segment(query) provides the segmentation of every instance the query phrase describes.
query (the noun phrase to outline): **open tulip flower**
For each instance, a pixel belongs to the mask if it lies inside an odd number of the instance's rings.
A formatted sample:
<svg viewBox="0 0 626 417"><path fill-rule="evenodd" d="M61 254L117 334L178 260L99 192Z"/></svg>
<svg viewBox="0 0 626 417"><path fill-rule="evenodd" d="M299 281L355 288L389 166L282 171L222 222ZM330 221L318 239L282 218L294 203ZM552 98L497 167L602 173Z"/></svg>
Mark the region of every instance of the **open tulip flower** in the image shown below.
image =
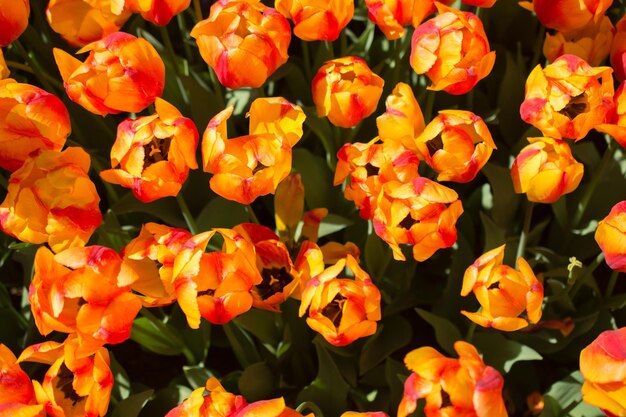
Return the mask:
<svg viewBox="0 0 626 417"><path fill-rule="evenodd" d="M69 114L63 102L55 96L33 85L19 83L12 79L0 80L0 167L13 171L21 167L31 153L41 149L60 151L71 131Z"/></svg>
<svg viewBox="0 0 626 417"><path fill-rule="evenodd" d="M319 69L312 82L312 95L319 117L327 116L329 121L336 126L347 128L355 126L375 111L383 91L384 80L372 71L363 59L352 56L348 56L328 61Z"/></svg>
<svg viewBox="0 0 626 417"><path fill-rule="evenodd" d="M294 35L305 41L324 40L332 41L336 40L343 29L350 21L354 13L354 0L276 0L275 5L276 9L282 14L293 21L294 25Z"/></svg>
<svg viewBox="0 0 626 417"><path fill-rule="evenodd" d="M440 14L418 26L413 34L410 61L413 70L418 74L425 74L431 80L432 84L429 89L438 91L442 90L455 95L464 94L471 90L478 82L490 73L495 62L495 52L491 51L481 20L471 12L464 12L436 3Z"/></svg>
<svg viewBox="0 0 626 417"><path fill-rule="evenodd" d="M386 110L381 116L377 117L376 121L379 138L383 141L391 140L400 142L406 148L417 153L418 149L416 142L416 138L423 132L425 125L424 118L420 107L410 86L405 83L398 83L390 95L386 98Z"/></svg>
<svg viewBox="0 0 626 417"><path fill-rule="evenodd" d="M12 174L9 180L8 192L0 207L0 226L3 231L23 241L37 244L47 242L54 252L58 252L70 247L84 246L96 228L101 224L102 218L99 208L100 199L93 183L87 175L90 163L90 156L80 148L68 148L62 152L44 150L26 161L23 166Z"/></svg>
<svg viewBox="0 0 626 417"><path fill-rule="evenodd" d="M0 0L0 47L5 47L17 39L25 30L28 25L30 10L29 0Z"/></svg>
<svg viewBox="0 0 626 417"><path fill-rule="evenodd" d="M82 48L78 53L90 52L84 63L60 49L54 48L54 56L69 98L91 112L102 116L124 112L139 112L143 110L162 94L165 82L165 66L158 53L148 41L122 32L115 32L96 42L91 43Z"/></svg>
<svg viewBox="0 0 626 417"><path fill-rule="evenodd" d="M22 370L15 356L7 346L0 344L0 375L3 375L0 379L0 415L9 416L40 417L45 417L43 405L37 404L33 385L27 373Z"/></svg>
<svg viewBox="0 0 626 417"><path fill-rule="evenodd" d="M595 239L604 254L605 260L609 267L618 272L626 272L626 201L621 201L613 207L607 217L600 221L595 232Z"/></svg>
<svg viewBox="0 0 626 417"><path fill-rule="evenodd" d="M250 120L249 135L228 140L226 123L233 111L232 105L211 119L203 136L202 145L202 154L204 171L213 174L210 183L211 190L223 197L244 204L249 204L258 197L275 192L277 186L291 172L292 148L299 140L303 132L302 127L305 117L301 108L280 97L274 98L259 98L252 103L249 114Z"/></svg>
<svg viewBox="0 0 626 417"><path fill-rule="evenodd" d="M35 323L41 334L47 335L53 331L75 334L79 337L79 354L83 354L107 343L112 344L121 343L129 338L133 320L141 308L141 302L131 291L129 286L136 277L123 263L121 258L114 250L100 246L90 246L83 248L70 248L54 256L46 247L39 247L35 257L34 276L29 289L29 299Z"/></svg>
<svg viewBox="0 0 626 417"><path fill-rule="evenodd" d="M380 292L366 272L360 268L356 260L350 254L343 259L339 260L336 264L327 268L319 274L312 277L307 283L303 291L299 314L301 316L308 312L307 323L312 329L319 333L330 343L336 346L343 346L351 343L356 339L374 334L376 330L377 324L381 317L380 302ZM355 279L337 278L346 266L353 274Z"/></svg>
<svg viewBox="0 0 626 417"><path fill-rule="evenodd" d="M190 0L124 0L125 6L127 9L134 13L140 13L144 19L159 26L164 26L168 24L173 17L187 9L192 1Z"/></svg>
<svg viewBox="0 0 626 417"><path fill-rule="evenodd" d="M440 111L438 116L431 121L416 140L419 155L438 173L437 181L450 181L464 183L473 180L478 172L487 162L496 146L484 121L478 116L468 111L458 110Z"/></svg>
<svg viewBox="0 0 626 417"><path fill-rule="evenodd" d="M37 402L44 405L47 416L56 417L84 416L89 417L102 417L106 414L108 407L114 380L113 374L110 369L110 360L108 351L102 346L89 353L80 352L80 340L76 337L71 335L62 343L50 341L30 346L18 357L18 362L36 362L50 365L41 383L33 381Z"/></svg>
<svg viewBox="0 0 626 417"><path fill-rule="evenodd" d="M597 22L601 20L614 0L597 0L591 1L569 0L534 0L521 2L522 6L534 12L541 23L545 27L563 32L569 32L580 29L593 21Z"/></svg>
<svg viewBox="0 0 626 417"><path fill-rule="evenodd" d="M499 372L490 366L485 365L475 347L466 342L457 341L453 347L459 355L459 359L447 358L431 347L422 347L414 350L404 357L405 366L413 372L406 381L404 387L404 394L398 409L397 417L405 417L415 411L418 399L424 398L426 402L424 409L426 417L460 416L475 417L508 417L502 396L504 381Z"/></svg>
<svg viewBox="0 0 626 417"><path fill-rule="evenodd" d="M131 15L130 11L124 10L117 12L111 0L50 0L46 12L46 16L51 28L72 46L83 46L99 40L112 33L119 31Z"/></svg>
<svg viewBox="0 0 626 417"><path fill-rule="evenodd" d="M588 346L583 349L580 354L580 371L585 379L582 389L583 401L602 409L607 416L614 417L622 417L626 415L626 326L619 329L604 331Z"/></svg>
<svg viewBox="0 0 626 417"><path fill-rule="evenodd" d="M141 117L137 119L127 119L118 126L117 137L111 151L111 164L113 169L103 171L99 174L106 181L132 189L134 195L143 202L150 202L166 196L176 196L187 178L189 169L198 169L195 154L198 142L198 133L194 124L190 119L183 117L175 107L158 97L155 102L156 113L150 116Z"/></svg>
<svg viewBox="0 0 626 417"><path fill-rule="evenodd" d="M266 6L257 0L220 0L212 5L209 17L197 23L190 34L196 40L202 58L215 72L221 84L232 89L247 87L257 88L263 85L269 76L288 60L288 49L291 39L291 30L288 20L275 9Z"/></svg>
<svg viewBox="0 0 626 417"><path fill-rule="evenodd" d="M613 107L613 101L614 89L611 74L612 70L608 67L591 67L585 60L573 55L563 55L543 69L539 65L533 69L526 82L525 99L520 108L520 113L523 120L539 129L546 136L558 139L565 138L579 140L585 137L591 129L603 123Z"/></svg>
<svg viewBox="0 0 626 417"><path fill-rule="evenodd" d="M511 168L511 175L516 193L525 193L529 201L549 204L558 200L562 195L570 193L577 188L583 176L585 166L574 159L568 144L561 140L545 137L528 138L530 144L520 151Z"/></svg>
<svg viewBox="0 0 626 417"><path fill-rule="evenodd" d="M482 255L465 271L461 295L466 296L472 291L481 305L481 310L476 313L461 311L461 313L480 326L493 328L504 331L515 331L525 327L530 323L536 323L541 319L544 290L541 284L526 261L520 257L517 261L518 271L502 263L504 255L505 244ZM525 310L527 318L519 317Z"/></svg>

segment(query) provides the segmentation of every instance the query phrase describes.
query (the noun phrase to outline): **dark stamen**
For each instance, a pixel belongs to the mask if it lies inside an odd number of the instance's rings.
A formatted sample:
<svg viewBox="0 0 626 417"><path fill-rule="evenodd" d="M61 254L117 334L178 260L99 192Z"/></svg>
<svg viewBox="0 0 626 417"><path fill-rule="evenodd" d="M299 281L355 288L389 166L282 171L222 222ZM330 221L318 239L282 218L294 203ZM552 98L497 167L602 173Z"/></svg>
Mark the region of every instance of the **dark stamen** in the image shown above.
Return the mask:
<svg viewBox="0 0 626 417"><path fill-rule="evenodd" d="M564 115L570 119L574 119L578 115L587 111L589 106L587 98L584 92L576 96L571 98L569 102L559 113Z"/></svg>
<svg viewBox="0 0 626 417"><path fill-rule="evenodd" d="M408 215L399 223L399 226L407 230L409 230L413 225L417 223L417 221L416 220L412 218L410 214L406 214Z"/></svg>
<svg viewBox="0 0 626 417"><path fill-rule="evenodd" d="M172 138L170 137L161 139L155 137L148 144L144 145L144 169L148 168L151 164L167 159L170 146Z"/></svg>
<svg viewBox="0 0 626 417"><path fill-rule="evenodd" d="M429 152L431 156L439 150L443 149L443 142L441 134L439 134L434 138L426 142L426 145Z"/></svg>
<svg viewBox="0 0 626 417"><path fill-rule="evenodd" d="M263 301L275 294L283 291L283 289L293 281L293 276L283 267L281 268L266 268L261 271L262 282L256 286L257 292Z"/></svg>
<svg viewBox="0 0 626 417"><path fill-rule="evenodd" d="M197 293L197 297L203 296L206 295L213 296L215 292L215 290L213 289L209 289L207 290L201 291Z"/></svg>
<svg viewBox="0 0 626 417"><path fill-rule="evenodd" d="M321 313L326 317L330 319L335 326L335 327L339 327L343 313L342 308L347 299L338 293L331 302L323 309Z"/></svg>
<svg viewBox="0 0 626 417"><path fill-rule="evenodd" d="M453 404L451 400L450 396L442 387L441 392L441 407L439 408L449 407L447 406L452 406Z"/></svg>
<svg viewBox="0 0 626 417"><path fill-rule="evenodd" d="M78 403L86 399L86 397L82 397L77 394L72 385L74 377L73 373L69 369L65 364L62 364L58 371L57 376L55 387L57 389L63 394L64 398L69 399L72 403L73 407Z"/></svg>

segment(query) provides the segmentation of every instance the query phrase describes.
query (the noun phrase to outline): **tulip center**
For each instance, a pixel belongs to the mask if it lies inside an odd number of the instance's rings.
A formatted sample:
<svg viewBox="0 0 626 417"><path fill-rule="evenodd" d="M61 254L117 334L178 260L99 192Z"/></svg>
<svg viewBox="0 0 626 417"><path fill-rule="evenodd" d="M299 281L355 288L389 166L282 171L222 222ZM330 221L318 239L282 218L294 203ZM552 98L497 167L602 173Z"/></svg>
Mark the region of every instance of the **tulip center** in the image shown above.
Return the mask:
<svg viewBox="0 0 626 417"><path fill-rule="evenodd" d="M497 281L493 283L488 287L488 290L495 289L499 289L500 287L499 281Z"/></svg>
<svg viewBox="0 0 626 417"><path fill-rule="evenodd" d="M568 103L559 113L564 115L570 119L574 119L578 115L587 111L589 106L588 100L585 93L578 94L579 95L572 97Z"/></svg>
<svg viewBox="0 0 626 417"><path fill-rule="evenodd" d="M443 144L443 140L441 134L439 134L434 138L426 142L426 146L431 156L439 150L443 149L444 145Z"/></svg>
<svg viewBox="0 0 626 417"><path fill-rule="evenodd" d="M144 150L144 169L147 168L154 163L167 159L170 146L173 137L161 138L154 137L152 141L147 144L143 146Z"/></svg>
<svg viewBox="0 0 626 417"><path fill-rule="evenodd" d="M327 304L321 311L322 315L330 319L335 327L339 327L341 320L343 312L343 305L348 299L340 294L337 294L330 303Z"/></svg>
<svg viewBox="0 0 626 417"><path fill-rule="evenodd" d="M281 268L264 268L261 273L262 278L262 282L256 286L259 296L264 300L277 293L282 292L284 288L292 282L293 278L285 268Z"/></svg>
<svg viewBox="0 0 626 417"><path fill-rule="evenodd" d="M63 394L64 398L72 402L72 406L74 406L78 403L86 399L86 397L82 397L77 394L72 385L74 377L73 373L69 369L65 364L62 364L58 371L56 381L55 388Z"/></svg>
<svg viewBox="0 0 626 417"><path fill-rule="evenodd" d="M410 214L407 214L407 215L398 225L403 228L407 230L411 230L410 229L413 225L417 223L418 222L414 219L412 217Z"/></svg>
<svg viewBox="0 0 626 417"><path fill-rule="evenodd" d="M441 408L443 408L448 407L453 405L450 395L442 388L441 389Z"/></svg>
<svg viewBox="0 0 626 417"><path fill-rule="evenodd" d="M369 163L364 166L365 170L366 168L367 175L368 177L373 176L375 176L379 174L379 168L372 165L372 164Z"/></svg>
<svg viewBox="0 0 626 417"><path fill-rule="evenodd" d="M213 296L215 292L215 290L213 289L206 289L208 290L200 291L197 293L197 297L204 296L204 295Z"/></svg>

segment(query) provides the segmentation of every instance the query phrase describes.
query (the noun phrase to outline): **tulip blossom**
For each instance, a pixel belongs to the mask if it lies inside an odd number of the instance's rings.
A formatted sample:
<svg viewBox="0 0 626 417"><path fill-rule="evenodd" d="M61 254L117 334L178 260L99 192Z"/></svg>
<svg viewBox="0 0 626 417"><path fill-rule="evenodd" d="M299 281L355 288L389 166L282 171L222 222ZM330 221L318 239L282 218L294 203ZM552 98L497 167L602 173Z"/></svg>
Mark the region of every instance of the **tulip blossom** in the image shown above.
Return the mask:
<svg viewBox="0 0 626 417"><path fill-rule="evenodd" d="M480 117L468 111L458 110L440 111L438 116L431 121L416 140L419 155L438 173L437 181L451 181L464 183L473 180L477 173L487 162L496 146L486 125Z"/></svg>
<svg viewBox="0 0 626 417"><path fill-rule="evenodd" d="M1 48L0 51L0 80L6 79L9 75L10 74L10 70L6 62Z"/></svg>
<svg viewBox="0 0 626 417"><path fill-rule="evenodd" d="M582 388L583 401L602 409L607 416L626 416L626 328L622 327L621 329L604 331L588 346L583 349L580 354L580 371L585 379Z"/></svg>
<svg viewBox="0 0 626 417"><path fill-rule="evenodd" d="M384 82L382 78L372 72L364 60L353 56L349 56L328 61L319 69L312 82L312 95L319 117L327 116L329 121L336 126L347 128L355 126L375 111L382 93Z"/></svg>
<svg viewBox="0 0 626 417"><path fill-rule="evenodd" d="M414 350L404 357L405 365L413 372L406 381L404 387L404 394L398 409L397 417L405 417L415 411L418 399L424 398L426 402L424 409L425 417L454 416L497 417L506 417L507 413L502 396L502 391L504 380L497 370L489 366L485 365L475 347L468 343L458 340L453 347L459 355L459 359L447 358L431 347L422 347Z"/></svg>
<svg viewBox="0 0 626 417"><path fill-rule="evenodd" d="M134 13L140 13L144 19L153 23L159 26L164 26L168 24L172 18L185 10L189 7L191 0L124 0L125 6L127 8Z"/></svg>
<svg viewBox="0 0 626 417"><path fill-rule="evenodd" d="M578 186L583 176L585 166L574 159L568 144L563 141L546 137L528 138L530 144L520 151L511 168L511 175L516 193L525 193L529 201L548 204L556 201L563 195L574 191Z"/></svg>
<svg viewBox="0 0 626 417"><path fill-rule="evenodd" d="M115 32L96 42L91 43L81 49L79 53L89 52L87 59L83 63L58 47L53 49L55 59L65 86L69 98L91 112L102 116L124 112L140 112L162 94L165 82L165 67L158 53L148 41L122 32Z"/></svg>
<svg viewBox="0 0 626 417"><path fill-rule="evenodd" d="M64 152L43 151L25 162L23 166L12 174L9 180L8 192L0 207L0 227L5 232L23 241L37 244L47 242L54 252L58 252L70 247L84 246L96 228L100 225L102 218L99 208L100 199L93 183L87 174L90 163L89 155L80 148L67 148Z"/></svg>
<svg viewBox="0 0 626 417"><path fill-rule="evenodd" d="M363 413L351 411L347 411L342 414L341 417L389 417L386 413L382 412L363 412Z"/></svg>
<svg viewBox="0 0 626 417"><path fill-rule="evenodd" d="M610 64L614 71L614 74L617 79L622 82L626 80L626 14L616 24L617 33L616 33L610 48Z"/></svg>
<svg viewBox="0 0 626 417"><path fill-rule="evenodd" d="M0 415L5 416L45 417L44 406L36 403L35 392L30 378L20 367L15 356L7 346L0 344Z"/></svg>
<svg viewBox="0 0 626 417"><path fill-rule="evenodd" d="M249 204L259 196L274 193L279 183L289 174L291 167L292 148L300 139L303 133L302 126L306 116L300 107L289 102L281 97L256 99L251 106L249 135L231 139L227 137L226 123L233 111L232 105L211 119L203 136L202 145L203 171L214 174L210 181L211 190L223 197L244 204Z"/></svg>
<svg viewBox="0 0 626 417"><path fill-rule="evenodd" d="M134 195L143 202L150 202L166 196L176 196L187 178L189 169L198 169L195 154L198 142L198 133L194 123L190 119L183 117L177 109L158 97L155 103L156 113L150 116L141 117L137 119L127 119L118 126L117 138L111 150L111 164L113 169L103 171L99 174L106 181L132 189Z"/></svg>
<svg viewBox="0 0 626 417"><path fill-rule="evenodd" d="M310 279L303 291L299 314L301 316L308 312L307 323L312 329L319 333L330 343L336 346L343 346L351 343L356 339L374 334L376 330L377 324L381 317L380 302L380 293L366 272L361 269L357 262L350 254L336 263ZM354 275L354 279L336 278L347 267Z"/></svg>
<svg viewBox="0 0 626 417"><path fill-rule="evenodd" d="M264 84L269 76L288 60L288 49L291 39L291 29L288 20L275 9L266 6L257 0L220 0L212 5L209 17L197 23L190 35L196 40L202 58L215 72L221 84L232 89L247 87L257 88Z"/></svg>
<svg viewBox="0 0 626 417"><path fill-rule="evenodd" d="M34 276L29 289L29 300L37 328L44 336L54 331L78 335L79 341L79 355L96 348L106 343L117 344L129 339L132 323L141 306L141 302L131 291L129 286L135 277L123 263L121 258L114 250L99 246L90 246L83 248L71 248L54 255L46 247L39 247L34 262Z"/></svg>
<svg viewBox="0 0 626 417"><path fill-rule="evenodd" d="M132 14L127 10L117 13L111 0L50 0L46 12L48 22L53 30L72 46L83 46L101 39L119 30Z"/></svg>
<svg viewBox="0 0 626 417"><path fill-rule="evenodd" d="M324 40L333 41L337 39L341 31L350 21L354 13L354 0L324 0L320 1L306 0L276 0L275 4L276 10L286 17L292 20L294 24L294 35L305 41Z"/></svg>
<svg viewBox="0 0 626 417"><path fill-rule="evenodd" d="M591 1L569 0L534 0L521 2L522 6L535 13L542 25L548 28L563 32L569 32L580 29L592 22L599 22L604 16L607 10L613 2L613 0L597 0Z"/></svg>
<svg viewBox="0 0 626 417"><path fill-rule="evenodd" d="M543 47L543 52L547 60L552 62L562 55L569 54L577 56L588 62L592 66L598 66L609 54L615 30L609 18L605 15L598 23L592 22L586 26L573 32L564 33L559 31L553 35L547 32Z"/></svg>
<svg viewBox="0 0 626 417"><path fill-rule="evenodd" d="M71 131L69 115L65 106L59 98L37 87L27 84L19 83L12 79L0 80L0 167L13 171L21 167L31 154L40 149L60 151Z"/></svg>
<svg viewBox="0 0 626 417"><path fill-rule="evenodd" d="M21 36L28 25L30 10L29 0L0 0L0 47L4 47L7 46Z"/></svg>
<svg viewBox="0 0 626 417"><path fill-rule="evenodd" d="M530 74L526 82L525 99L520 108L520 113L523 120L539 129L546 136L558 139L565 138L579 140L585 137L590 130L603 122L613 106L613 99L614 89L611 74L612 70L608 67L592 67L582 59L573 55L562 55L543 70L539 64Z"/></svg>
<svg viewBox="0 0 626 417"><path fill-rule="evenodd" d="M107 411L114 380L110 367L110 360L108 351L103 346L87 353L82 352L79 339L70 335L63 343L53 342L46 342L30 346L19 357L18 362L36 362L50 365L41 383L33 380L37 402L44 405L47 416L54 417L84 416L89 417L103 417Z"/></svg>
<svg viewBox="0 0 626 417"><path fill-rule="evenodd" d="M521 257L517 260L518 271L502 263L504 254L505 244L482 255L465 271L461 295L466 296L472 291L481 305L481 310L476 313L462 311L460 312L474 322L484 327L491 327L504 331L514 331L526 327L529 323L536 323L540 320L542 312L541 308L544 292L542 284L538 281L528 263ZM526 311L526 318L518 317Z"/></svg>
<svg viewBox="0 0 626 417"><path fill-rule="evenodd" d="M436 3L440 14L417 27L413 35L410 62L413 69L417 74L425 74L431 80L432 84L429 89L438 91L443 90L451 94L465 94L490 73L495 61L495 52L491 51L481 20L471 12L464 12Z"/></svg>
<svg viewBox="0 0 626 417"><path fill-rule="evenodd" d="M600 221L595 232L595 239L604 254L605 260L609 267L618 272L626 272L626 201L621 201L613 207L607 217Z"/></svg>
<svg viewBox="0 0 626 417"><path fill-rule="evenodd" d="M404 83L398 83L390 95L386 98L386 111L376 119L379 138L383 141L391 140L400 142L407 149L417 152L416 138L423 132L425 125L423 114L410 86Z"/></svg>
<svg viewBox="0 0 626 417"><path fill-rule="evenodd" d="M425 18L436 12L435 4L435 0L422 0L418 1L408 0L366 0L365 3L368 9L368 18L373 21L389 40L398 39L404 36L405 31L404 27L411 25L415 27L419 25ZM450 4L453 0L443 0L439 3Z"/></svg>

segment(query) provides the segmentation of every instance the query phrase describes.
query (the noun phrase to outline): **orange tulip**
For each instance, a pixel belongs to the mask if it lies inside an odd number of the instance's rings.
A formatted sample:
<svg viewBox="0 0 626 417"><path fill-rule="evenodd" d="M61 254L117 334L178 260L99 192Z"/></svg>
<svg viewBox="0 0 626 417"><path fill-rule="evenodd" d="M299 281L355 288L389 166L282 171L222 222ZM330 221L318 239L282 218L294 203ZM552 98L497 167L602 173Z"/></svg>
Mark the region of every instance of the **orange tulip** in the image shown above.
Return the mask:
<svg viewBox="0 0 626 417"><path fill-rule="evenodd" d="M59 98L37 87L27 84L19 83L12 79L0 80L0 167L14 171L22 166L30 154L40 149L46 149L60 151L71 131L69 115L65 106Z"/></svg>
<svg viewBox="0 0 626 417"><path fill-rule="evenodd" d="M55 59L65 86L69 98L79 104L92 113L104 116L121 112L140 112L162 94L165 81L165 68L163 62L154 47L147 41L122 32L115 32L96 42L91 43L78 51L79 53L90 52L84 64L64 51L57 48L53 49Z"/></svg>
<svg viewBox="0 0 626 417"><path fill-rule="evenodd" d="M614 74L617 79L622 82L626 80L626 14L617 22L616 27L617 31L611 45L610 54L610 64L614 71Z"/></svg>
<svg viewBox="0 0 626 417"><path fill-rule="evenodd" d="M45 416L42 405L36 404L35 392L30 378L21 368L17 361L17 359L8 347L0 343L0 416L41 417Z"/></svg>
<svg viewBox="0 0 626 417"><path fill-rule="evenodd" d="M494 368L485 365L478 352L471 344L458 340L454 345L460 359L447 358L431 347L422 347L414 350L404 357L405 365L413 372L405 382L404 395L398 409L397 417L405 417L415 411L418 399L424 398L426 402L424 410L426 417L455 416L496 417L506 417L507 413L502 396L503 378Z"/></svg>
<svg viewBox="0 0 626 417"><path fill-rule="evenodd" d="M5 47L20 37L28 25L28 21L30 12L29 0L0 0L0 10L3 10L0 14L0 47Z"/></svg>
<svg viewBox="0 0 626 417"><path fill-rule="evenodd" d="M172 18L185 10L189 7L191 0L125 0L125 6L134 13L140 13L144 19L153 23L159 26L164 26L168 24Z"/></svg>
<svg viewBox="0 0 626 417"><path fill-rule="evenodd" d="M99 175L106 181L132 189L134 195L143 202L150 202L166 196L176 196L187 178L189 169L198 169L195 154L198 142L198 133L194 123L190 119L183 117L177 109L158 97L155 102L156 114L135 119L127 119L118 126L117 138L111 150L111 164L113 169L102 171ZM120 168L115 169L119 164Z"/></svg>
<svg viewBox="0 0 626 417"><path fill-rule="evenodd" d="M119 30L132 14L125 10L118 14L111 0L50 0L46 12L47 19L52 29L72 46L83 46L101 39Z"/></svg>
<svg viewBox="0 0 626 417"><path fill-rule="evenodd" d="M588 346L580 352L580 371L585 379L582 388L583 401L602 409L607 416L620 417L626 416L626 327L615 330L604 331Z"/></svg>
<svg viewBox="0 0 626 417"><path fill-rule="evenodd" d="M51 417L65 417L78 416L93 417L104 416L107 411L114 379L110 367L109 353L105 348L100 347L91 352L82 352L79 339L70 335L63 343L51 342L46 342L30 346L20 355L18 362L36 362L50 365L41 384L37 380L33 382L38 403L44 405L47 415Z"/></svg>
<svg viewBox="0 0 626 417"><path fill-rule="evenodd" d="M434 83L428 88L432 90L443 90L451 94L465 94L490 73L495 61L495 52L491 51L481 20L471 12L464 12L436 3L440 14L417 27L412 38L412 47L410 61L412 67L417 74L425 74Z"/></svg>
<svg viewBox="0 0 626 417"><path fill-rule="evenodd" d="M287 18L292 20L294 24L293 32L299 38L305 41L324 40L333 41L337 39L341 31L350 21L354 13L354 0L349 0L276 0L275 4L276 10Z"/></svg>
<svg viewBox="0 0 626 417"><path fill-rule="evenodd" d="M606 262L611 269L621 272L626 272L626 201L621 201L613 207L607 217L600 221L595 232L595 239L604 254Z"/></svg>
<svg viewBox="0 0 626 417"><path fill-rule="evenodd" d="M523 2L523 6L529 10L534 11L541 23L548 28L555 29L562 32L570 32L581 28L593 21L597 22L602 19L606 11L614 1L612 0L597 0L591 1L569 0L535 0L531 2Z"/></svg>
<svg viewBox="0 0 626 417"><path fill-rule="evenodd" d="M328 61L321 67L313 79L312 84L313 99L319 117L327 116L329 121L336 126L347 128L355 126L375 111L382 93L384 80L372 72L365 61L357 57L349 56Z"/></svg>
<svg viewBox="0 0 626 417"><path fill-rule="evenodd" d="M435 0L422 0L418 1L408 0L366 0L365 3L368 9L368 18L373 21L389 40L398 39L404 36L405 31L404 27L410 25L417 27L427 17L436 11L435 4ZM439 3L450 4L453 0L443 0Z"/></svg>
<svg viewBox="0 0 626 417"><path fill-rule="evenodd" d="M518 271L506 265L502 265L504 254L505 244L482 255L465 271L461 295L466 296L472 291L481 305L481 310L476 313L462 311L460 312L474 322L484 327L491 327L504 331L514 331L526 327L529 323L536 323L540 320L544 292L542 284L538 281L528 263L521 257L517 259ZM525 310L527 318L519 317Z"/></svg>
<svg viewBox="0 0 626 417"><path fill-rule="evenodd" d="M423 132L425 125L423 114L410 86L404 83L398 83L390 95L386 98L386 111L376 119L378 135L382 141L392 140L400 142L404 147L414 152L418 151L415 140Z"/></svg>
<svg viewBox="0 0 626 417"><path fill-rule="evenodd" d="M228 140L226 123L233 111L233 105L221 112L210 121L203 136L202 145L203 167L205 172L214 174L210 181L210 188L222 197L244 204L249 204L259 196L274 193L278 185L290 173L292 148L299 140L303 134L302 126L305 116L301 108L280 97L273 98L260 98L253 101L250 110L250 135Z"/></svg>
<svg viewBox="0 0 626 417"><path fill-rule="evenodd" d="M167 413L165 417L188 417L219 416L232 416L247 405L247 402L243 396L237 395L227 392L215 377L211 377L206 382L205 387L198 388L192 392L188 398L184 400L181 404ZM205 389L210 393L204 394Z"/></svg>
<svg viewBox="0 0 626 417"><path fill-rule="evenodd" d="M106 343L116 344L127 340L130 335L131 325L141 306L141 301L129 290L134 276L128 270L117 253L111 249L99 246L91 246L83 248L71 248L54 255L45 247L40 247L36 254L34 264L34 275L29 291L29 299L35 323L40 333L46 335L53 331L77 334L79 339L79 353L88 352Z"/></svg>
<svg viewBox="0 0 626 417"><path fill-rule="evenodd" d="M67 148L64 152L43 151L25 162L23 166L12 174L9 180L8 192L5 199L0 206L0 226L3 231L23 241L37 244L47 242L54 252L58 252L73 246L84 246L96 228L100 225L102 217L98 206L100 200L94 184L87 175L90 163L89 155L80 148Z"/></svg>
<svg viewBox="0 0 626 417"><path fill-rule="evenodd" d="M1 48L0 51L0 80L2 80L8 77L10 73L10 70L6 62Z"/></svg>
<svg viewBox="0 0 626 417"><path fill-rule="evenodd" d="M473 180L478 172L487 162L492 152L496 147L487 126L480 117L468 111L458 110L445 110L432 120L416 140L419 155L438 173L437 181L451 181L463 183Z"/></svg>
<svg viewBox="0 0 626 417"><path fill-rule="evenodd" d="M359 412L347 411L342 414L341 417L389 417L386 413L382 412L365 412L361 413Z"/></svg>
<svg viewBox="0 0 626 417"><path fill-rule="evenodd" d="M543 47L543 52L547 60L552 62L562 55L567 54L575 55L588 62L592 66L599 66L609 54L615 30L609 18L605 15L598 23L592 22L580 29L572 32L565 33L561 32L557 32L553 35L547 32Z"/></svg>
<svg viewBox="0 0 626 417"><path fill-rule="evenodd" d="M520 151L511 168L511 175L516 193L525 193L529 201L548 204L556 201L563 195L574 191L578 186L583 176L585 166L575 160L567 143L563 141L546 137L528 138L530 144Z"/></svg>
<svg viewBox="0 0 626 417"><path fill-rule="evenodd" d="M606 133L613 137L621 146L626 147L626 82L623 82L615 93L613 101L614 101L614 106L607 116L603 123L595 126L595 129L601 132Z"/></svg>
<svg viewBox="0 0 626 417"><path fill-rule="evenodd" d="M221 84L232 89L247 87L257 88L264 84L268 77L288 59L288 49L291 39L291 31L289 23L286 18L274 9L266 6L257 0L221 0L213 4L209 17L199 22L191 31L191 35L197 42L202 58L215 72Z"/></svg>
<svg viewBox="0 0 626 417"><path fill-rule="evenodd" d="M592 67L580 58L573 55L563 55L544 69L539 65L533 69L526 82L526 88L525 99L520 108L520 113L523 120L538 128L544 135L558 139L567 138L579 140L585 137L590 130L603 122L613 106L613 96L614 92L611 74L612 70L608 67Z"/></svg>
<svg viewBox="0 0 626 417"><path fill-rule="evenodd" d="M462 0L462 2L466 4L483 8L489 8L493 6L497 0Z"/></svg>
<svg viewBox="0 0 626 417"><path fill-rule="evenodd" d="M314 330L319 333L330 343L336 346L343 346L351 343L356 339L374 334L376 330L377 324L381 317L380 302L380 293L366 272L361 269L357 262L352 256L348 256L319 274L312 277L307 283L303 291L299 313L302 317L308 310L307 324ZM341 279L337 277L347 267L354 275L354 279Z"/></svg>
<svg viewBox="0 0 626 417"><path fill-rule="evenodd" d="M289 246L293 245L298 225L302 219L304 212L304 187L300 174L290 174L277 186L274 199L276 228L281 241L285 242Z"/></svg>

